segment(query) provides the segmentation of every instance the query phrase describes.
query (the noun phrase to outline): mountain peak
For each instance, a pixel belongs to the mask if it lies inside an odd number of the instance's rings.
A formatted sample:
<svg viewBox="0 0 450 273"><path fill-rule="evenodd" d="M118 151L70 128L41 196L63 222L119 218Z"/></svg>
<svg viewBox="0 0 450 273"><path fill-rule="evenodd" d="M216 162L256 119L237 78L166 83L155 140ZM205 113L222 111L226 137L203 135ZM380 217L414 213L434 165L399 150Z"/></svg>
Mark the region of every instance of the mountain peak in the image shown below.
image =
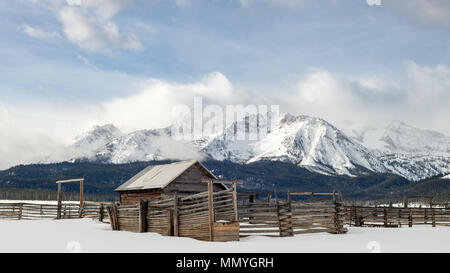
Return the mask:
<svg viewBox="0 0 450 273"><path fill-rule="evenodd" d="M293 115L289 113L285 113L280 116L279 121L281 123L283 123L295 120L296 116Z"/></svg>
<svg viewBox="0 0 450 273"><path fill-rule="evenodd" d="M112 124L106 124L104 125L98 125L94 126L91 130L84 134L76 137L73 146L78 148L95 149L99 148L103 146L117 138L123 135L122 131Z"/></svg>
<svg viewBox="0 0 450 273"><path fill-rule="evenodd" d="M410 153L422 153L420 154L438 153L443 154L450 153L450 137L438 132L429 130L419 129L409 125L401 121L392 121L388 125L379 139L385 143L385 148L389 150Z"/></svg>

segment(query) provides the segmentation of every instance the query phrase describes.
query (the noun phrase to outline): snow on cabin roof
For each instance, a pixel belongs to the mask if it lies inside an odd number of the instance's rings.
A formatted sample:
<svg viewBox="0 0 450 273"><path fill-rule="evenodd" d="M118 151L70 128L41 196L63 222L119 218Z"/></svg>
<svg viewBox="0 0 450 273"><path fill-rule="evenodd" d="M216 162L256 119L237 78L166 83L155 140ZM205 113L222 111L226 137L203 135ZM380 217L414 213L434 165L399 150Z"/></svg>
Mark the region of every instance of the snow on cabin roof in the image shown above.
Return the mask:
<svg viewBox="0 0 450 273"><path fill-rule="evenodd" d="M197 163L212 177L210 178L216 178L210 171L199 162L195 160L188 161L184 161L161 165L152 165L147 167L123 184L114 191L140 190L151 189L162 189L168 185L188 169L192 166Z"/></svg>

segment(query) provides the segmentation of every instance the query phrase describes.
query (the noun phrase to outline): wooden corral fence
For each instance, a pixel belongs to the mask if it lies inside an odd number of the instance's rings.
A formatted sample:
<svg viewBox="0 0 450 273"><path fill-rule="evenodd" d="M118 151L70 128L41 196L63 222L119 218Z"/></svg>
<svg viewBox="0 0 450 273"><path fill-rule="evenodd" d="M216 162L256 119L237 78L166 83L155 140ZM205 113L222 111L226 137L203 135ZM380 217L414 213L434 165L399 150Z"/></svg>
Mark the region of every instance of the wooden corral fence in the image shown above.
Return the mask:
<svg viewBox="0 0 450 273"><path fill-rule="evenodd" d="M287 197L287 201L281 201L276 197L274 203L271 197L265 197L263 201L257 199L254 194L244 193L240 196L240 202L238 210L240 224L240 235L245 236L257 234L269 236L278 236L282 237L291 236L295 234L326 232L337 234L341 234L348 231L344 228L344 223L346 214L342 202L341 194L330 193L294 192L288 192ZM293 200L297 196L307 196L311 198L307 201ZM330 200L320 201L313 198L319 196L328 196ZM242 197L247 197L254 196L249 202L242 200Z"/></svg>
<svg viewBox="0 0 450 273"><path fill-rule="evenodd" d="M0 203L0 219L21 220L46 219L58 219L58 204L23 203L21 203ZM65 219L88 218L97 219L102 222L109 222L108 215L106 209L106 203L92 202L85 201L80 214L80 204L68 203L61 203L61 219Z"/></svg>
<svg viewBox="0 0 450 273"><path fill-rule="evenodd" d="M385 206L372 207L356 206L345 206L347 222L349 225L356 226L388 227L396 227L407 226L411 227L414 225L430 225L434 227L439 226L450 226L450 208L435 208L437 207L426 208L416 207L412 208Z"/></svg>
<svg viewBox="0 0 450 273"><path fill-rule="evenodd" d="M95 202L85 201L84 200L82 209L80 217L85 218L90 218L95 219L101 222L109 223L109 219L106 207L110 204L109 203L99 202Z"/></svg>
<svg viewBox="0 0 450 273"><path fill-rule="evenodd" d="M106 207L107 209L112 230L122 230L136 232L156 232L163 235L170 236L188 237L200 240L211 241L239 241L239 225L237 213L237 198L235 182L233 182L233 188L226 190L217 192L213 192L213 183L219 183L219 181L208 181L208 191L201 193L188 196L179 196L175 195L169 198L162 198L154 200L146 201L141 200L139 204L131 205L122 205L114 203Z"/></svg>
<svg viewBox="0 0 450 273"><path fill-rule="evenodd" d="M27 203L0 203L0 219L22 220L43 219L56 219L58 212L58 205L47 204ZM60 205L61 211L61 219L74 219L79 217L79 212L80 208L79 204L65 203Z"/></svg>

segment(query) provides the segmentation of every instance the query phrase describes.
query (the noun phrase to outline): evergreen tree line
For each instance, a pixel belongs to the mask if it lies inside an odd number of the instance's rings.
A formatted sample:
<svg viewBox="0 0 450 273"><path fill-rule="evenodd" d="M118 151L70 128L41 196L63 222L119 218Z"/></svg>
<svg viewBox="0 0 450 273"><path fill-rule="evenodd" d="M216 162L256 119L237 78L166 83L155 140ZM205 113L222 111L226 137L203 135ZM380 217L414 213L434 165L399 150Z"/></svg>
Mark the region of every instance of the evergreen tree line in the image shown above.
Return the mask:
<svg viewBox="0 0 450 273"><path fill-rule="evenodd" d="M34 200L57 201L57 190L33 189L0 189L0 200ZM116 194L113 195L109 194L98 194L87 193L83 194L84 201L105 202L113 202L118 201L118 195ZM79 201L79 193L75 192L62 192L62 201Z"/></svg>

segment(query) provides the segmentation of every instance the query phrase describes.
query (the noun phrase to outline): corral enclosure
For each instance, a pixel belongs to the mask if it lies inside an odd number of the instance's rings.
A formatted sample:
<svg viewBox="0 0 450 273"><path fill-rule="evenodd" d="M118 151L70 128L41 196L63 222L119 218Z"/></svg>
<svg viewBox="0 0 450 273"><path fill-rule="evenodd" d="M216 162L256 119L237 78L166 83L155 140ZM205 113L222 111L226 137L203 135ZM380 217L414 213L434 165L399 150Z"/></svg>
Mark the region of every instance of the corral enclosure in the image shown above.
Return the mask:
<svg viewBox="0 0 450 273"><path fill-rule="evenodd" d="M29 203L21 202L19 203L0 203L0 219L26 220L41 219L56 219L58 214L58 205L54 204L45 204ZM61 219L74 219L79 217L80 208L79 204L68 203L64 203L61 207Z"/></svg>
<svg viewBox="0 0 450 273"><path fill-rule="evenodd" d="M239 218L241 225L241 236L245 236L259 234L270 236L279 236L283 237L298 234L324 232L336 234L341 234L347 231L344 226L345 214L340 194L331 193L291 192L287 192L287 200L280 200L276 197L274 201L271 193L262 193L240 192L239 214ZM309 196L306 200L303 198L292 199L297 196Z"/></svg>
<svg viewBox="0 0 450 273"><path fill-rule="evenodd" d="M123 230L137 232L156 232L168 236L188 237L200 240L211 241L239 241L239 224L237 218L236 187L218 192L213 192L213 183L211 180L208 184L209 191L187 196L180 196L176 195L171 198L163 198L152 200L141 200L138 204L130 205L114 204L108 208L108 213L111 220L111 226L113 230Z"/></svg>
<svg viewBox="0 0 450 273"><path fill-rule="evenodd" d="M313 198L279 200L268 194L263 196L259 193L237 192L237 210L239 223L235 221L236 213L230 208L235 206L233 200L233 189L213 193L213 225L209 225L210 216L208 192L183 197L179 196L149 201L143 201L134 205L122 205L115 203L84 202L79 214L79 204L63 202L61 206L61 219L90 218L108 223L116 230L125 230L135 232L155 232L168 236L190 237L201 240L225 241L234 240L251 235L280 236L292 236L296 234L326 232L333 234L346 232L346 225L366 227L384 227L391 228L395 227L424 225L433 226L450 226L450 208L443 206L420 207L364 206L349 205L343 206L339 195L335 195L335 201L332 193L318 199L316 193L300 193L306 196L313 196ZM0 219L19 220L50 219L56 219L57 209L57 204L41 203L10 202L0 204ZM213 238L209 237L212 229ZM297 193L290 193L291 197Z"/></svg>

